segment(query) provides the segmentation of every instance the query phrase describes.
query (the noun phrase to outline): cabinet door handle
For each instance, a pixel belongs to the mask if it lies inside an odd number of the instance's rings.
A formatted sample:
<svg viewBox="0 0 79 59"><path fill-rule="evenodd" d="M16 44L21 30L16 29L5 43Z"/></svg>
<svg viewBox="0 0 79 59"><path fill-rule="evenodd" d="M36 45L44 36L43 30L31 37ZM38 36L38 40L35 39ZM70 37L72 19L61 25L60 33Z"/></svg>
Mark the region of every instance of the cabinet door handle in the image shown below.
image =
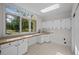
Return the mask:
<svg viewBox="0 0 79 59"><path fill-rule="evenodd" d="M19 43L18 46L20 45Z"/></svg>
<svg viewBox="0 0 79 59"><path fill-rule="evenodd" d="M11 45L11 43L8 44Z"/></svg>
<svg viewBox="0 0 79 59"><path fill-rule="evenodd" d="M1 49L0 51L0 56L1 54Z"/></svg>
<svg viewBox="0 0 79 59"><path fill-rule="evenodd" d="M17 45L14 46L18 47L18 43Z"/></svg>

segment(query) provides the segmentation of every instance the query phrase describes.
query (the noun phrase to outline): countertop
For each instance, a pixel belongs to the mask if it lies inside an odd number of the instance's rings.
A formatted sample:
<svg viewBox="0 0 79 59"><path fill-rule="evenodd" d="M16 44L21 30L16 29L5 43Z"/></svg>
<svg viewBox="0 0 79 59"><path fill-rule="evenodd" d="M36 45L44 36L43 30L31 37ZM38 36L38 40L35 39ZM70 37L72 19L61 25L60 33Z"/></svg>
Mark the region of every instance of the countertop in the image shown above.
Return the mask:
<svg viewBox="0 0 79 59"><path fill-rule="evenodd" d="M0 38L0 45L7 43L8 43L20 40L30 38L35 36L46 35L51 33L34 33L34 34L22 35L10 37L4 37Z"/></svg>

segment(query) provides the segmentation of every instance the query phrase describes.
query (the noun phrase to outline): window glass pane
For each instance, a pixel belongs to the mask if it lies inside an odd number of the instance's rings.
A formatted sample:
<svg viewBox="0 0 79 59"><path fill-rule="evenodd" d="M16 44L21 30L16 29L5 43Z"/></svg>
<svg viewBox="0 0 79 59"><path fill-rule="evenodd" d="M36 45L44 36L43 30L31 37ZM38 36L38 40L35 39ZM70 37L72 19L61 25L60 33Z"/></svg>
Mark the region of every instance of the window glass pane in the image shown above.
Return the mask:
<svg viewBox="0 0 79 59"><path fill-rule="evenodd" d="M20 18L19 16L15 16L7 14L6 15L6 34L15 34L19 32L19 28Z"/></svg>
<svg viewBox="0 0 79 59"><path fill-rule="evenodd" d="M22 32L29 32L29 21L26 19L22 18Z"/></svg>
<svg viewBox="0 0 79 59"><path fill-rule="evenodd" d="M31 15L31 12L28 11L26 12L26 10L22 8L16 7L12 5L12 6L8 6L6 7L6 14L5 15L6 15L6 28L5 29L6 29L6 34L16 34L16 33L19 33L21 29L21 34L22 32L29 32L30 29L31 29L31 32L36 32L36 17L34 15ZM30 19L32 19L32 21L31 22L29 22L29 19L23 17L28 15L29 16L30 15L31 17ZM22 19L21 19L22 21L20 21L20 16ZM29 18L29 17L28 17ZM31 25L30 24L31 24Z"/></svg>
<svg viewBox="0 0 79 59"><path fill-rule="evenodd" d="M15 7L11 6L7 7L6 8L6 12L9 13L7 12L12 13L16 13L17 11L17 9Z"/></svg>
<svg viewBox="0 0 79 59"><path fill-rule="evenodd" d="M6 10L6 13L14 14L15 15L20 15L18 16L22 15L20 9L18 7L12 6L7 6L5 12Z"/></svg>
<svg viewBox="0 0 79 59"><path fill-rule="evenodd" d="M32 20L31 23L31 32L36 32L36 20Z"/></svg>

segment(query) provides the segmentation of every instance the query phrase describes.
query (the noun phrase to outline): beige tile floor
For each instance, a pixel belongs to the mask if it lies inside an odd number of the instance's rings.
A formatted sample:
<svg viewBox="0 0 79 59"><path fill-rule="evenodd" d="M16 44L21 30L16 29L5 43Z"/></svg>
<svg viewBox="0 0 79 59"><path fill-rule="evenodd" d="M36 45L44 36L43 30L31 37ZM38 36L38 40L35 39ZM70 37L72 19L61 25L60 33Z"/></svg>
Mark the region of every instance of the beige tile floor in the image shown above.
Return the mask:
<svg viewBox="0 0 79 59"><path fill-rule="evenodd" d="M72 53L70 47L58 44L54 43L44 43L42 44L36 44L29 47L27 55L72 55Z"/></svg>

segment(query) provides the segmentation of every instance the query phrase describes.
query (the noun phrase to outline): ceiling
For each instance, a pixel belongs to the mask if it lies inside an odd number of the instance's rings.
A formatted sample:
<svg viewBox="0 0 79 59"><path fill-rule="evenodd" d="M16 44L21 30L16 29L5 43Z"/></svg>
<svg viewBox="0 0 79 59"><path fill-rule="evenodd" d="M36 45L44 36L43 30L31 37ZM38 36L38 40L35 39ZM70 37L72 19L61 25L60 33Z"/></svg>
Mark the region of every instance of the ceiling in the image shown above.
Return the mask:
<svg viewBox="0 0 79 59"><path fill-rule="evenodd" d="M37 14L39 15L44 19L58 19L67 18L71 17L72 7L73 7L73 3L57 3L55 4L60 4L60 8L54 10L46 13L41 13L40 10L50 6L56 3L16 3L15 5L19 6L23 8L28 9L31 11L32 11Z"/></svg>

